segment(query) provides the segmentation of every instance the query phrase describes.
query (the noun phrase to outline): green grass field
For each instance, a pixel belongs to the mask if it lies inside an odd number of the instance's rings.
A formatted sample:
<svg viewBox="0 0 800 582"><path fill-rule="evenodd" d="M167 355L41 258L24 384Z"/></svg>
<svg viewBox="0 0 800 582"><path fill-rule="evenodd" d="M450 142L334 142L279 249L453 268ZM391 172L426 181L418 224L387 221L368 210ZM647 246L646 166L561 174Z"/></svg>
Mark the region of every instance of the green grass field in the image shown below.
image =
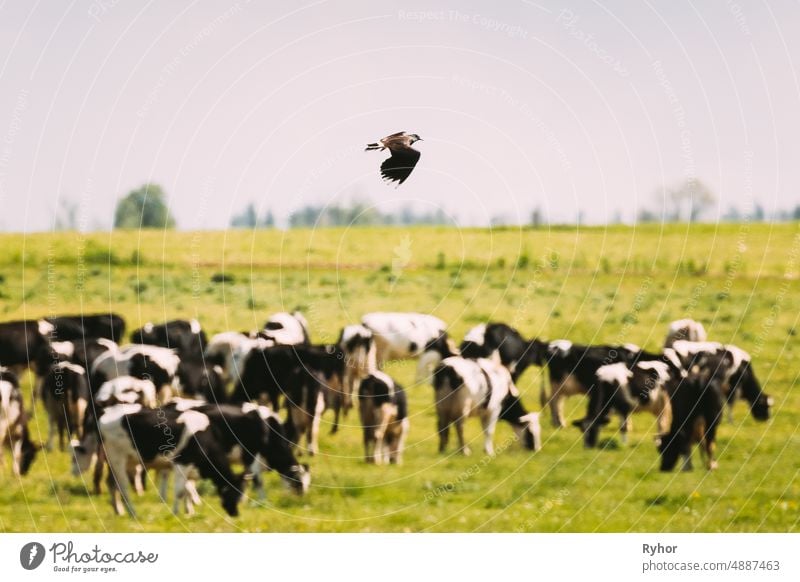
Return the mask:
<svg viewBox="0 0 800 582"><path fill-rule="evenodd" d="M413 384L413 364L406 363L387 370L408 387L412 429L402 466L376 467L363 464L357 415L351 415L338 435L328 435L329 415L324 418L320 455L311 459L313 488L304 499L285 493L275 475L268 475L266 504L244 501L239 519L225 518L210 486L196 517L174 516L158 501L154 486L135 501L140 519L113 517L106 495L89 495L90 484L70 475L68 453L43 451L26 477L12 478L8 456L0 474L0 531L195 531L370 532L401 531L513 532L676 531L726 532L797 531L800 517L800 395L793 389L798 379L800 312L800 225L795 223L587 228L460 230L439 228L335 229L313 231L127 232L87 234L0 235L0 320L35 318L57 313L112 311L125 315L130 330L150 320L197 316L209 333L258 327L271 312L299 307L307 313L314 342L334 342L342 326L373 310L411 310L432 313L448 322L457 341L474 324L494 319L514 325L526 335L588 343L635 343L658 350L669 321L688 316L705 322L711 339L737 344L751 352L758 377L775 400L775 417L766 423L753 422L743 402L737 405L734 424L723 423L718 440L719 471L660 474L652 416L635 417L633 438L623 447L611 425L603 432L601 449L585 451L577 429L550 429L549 416L543 417L544 449L533 455L521 449L506 426L498 428L496 458L482 455L478 420L467 422L473 456L438 455L432 387ZM537 411L541 372L531 368L519 382L527 407ZM36 408L33 437L41 442L47 437L44 411ZM582 416L585 402L577 397L568 401L569 417Z"/></svg>

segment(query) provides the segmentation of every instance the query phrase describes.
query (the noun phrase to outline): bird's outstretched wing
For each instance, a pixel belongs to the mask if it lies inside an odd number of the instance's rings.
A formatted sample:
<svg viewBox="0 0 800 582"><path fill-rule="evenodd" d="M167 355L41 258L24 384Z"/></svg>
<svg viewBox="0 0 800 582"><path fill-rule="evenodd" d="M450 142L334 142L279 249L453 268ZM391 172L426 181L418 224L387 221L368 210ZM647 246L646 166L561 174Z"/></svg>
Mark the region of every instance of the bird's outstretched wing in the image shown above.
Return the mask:
<svg viewBox="0 0 800 582"><path fill-rule="evenodd" d="M401 184L407 179L416 165L420 157L420 152L411 148L405 148L392 151L390 157L384 161L381 167L381 174L384 180L389 181L395 181Z"/></svg>

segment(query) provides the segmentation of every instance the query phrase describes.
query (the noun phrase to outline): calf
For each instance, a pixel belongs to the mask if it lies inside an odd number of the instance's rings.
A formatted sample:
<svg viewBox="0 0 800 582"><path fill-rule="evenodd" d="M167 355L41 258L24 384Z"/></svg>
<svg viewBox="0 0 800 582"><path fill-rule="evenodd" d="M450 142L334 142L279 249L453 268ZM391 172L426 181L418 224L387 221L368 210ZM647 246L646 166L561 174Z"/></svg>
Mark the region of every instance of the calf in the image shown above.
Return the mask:
<svg viewBox="0 0 800 582"><path fill-rule="evenodd" d="M463 428L464 419L469 416L480 416L484 434L484 451L490 455L494 454L493 438L498 418L512 423L517 436L528 450L537 450L541 449L541 432L538 414L526 412L519 399L519 394L507 369L498 363L487 359L470 360L459 357L451 357L443 360L436 370L434 376L435 399L438 421L438 430L440 439L439 452L445 452L448 443L450 426L455 425L460 451L466 455L471 452L464 441Z"/></svg>
<svg viewBox="0 0 800 582"><path fill-rule="evenodd" d="M670 323L667 335L664 344L664 348L672 348L676 341L686 340L694 342L705 342L707 338L706 330L701 323L689 318L674 321Z"/></svg>
<svg viewBox="0 0 800 582"><path fill-rule="evenodd" d="M404 389L385 373L375 370L361 381L359 389L359 409L363 432L366 462L375 464L390 463L401 464L405 441L409 430L410 422L408 415L406 395Z"/></svg>
<svg viewBox="0 0 800 582"><path fill-rule="evenodd" d="M4 448L8 448L12 455L12 469L15 476L21 476L26 474L34 460L39 447L31 441L28 428L28 415L25 411L17 375L8 369L0 367L0 463L2 463L2 456Z"/></svg>
<svg viewBox="0 0 800 582"><path fill-rule="evenodd" d="M468 358L490 358L495 351L499 356L500 361L511 373L512 379L516 382L519 378L530 365L543 366L547 358L547 344L537 339L525 340L516 329L503 323L490 323L477 325L467 333L459 349L462 356Z"/></svg>
<svg viewBox="0 0 800 582"><path fill-rule="evenodd" d="M158 325L149 322L139 329L134 331L131 336L131 341L135 344L144 344L174 349L181 358L201 358L207 343L207 337L200 324L196 319L189 320L174 320Z"/></svg>
<svg viewBox="0 0 800 582"><path fill-rule="evenodd" d="M416 313L375 312L364 315L362 319L362 325L372 332L375 344L377 366L382 369L388 361L418 358L416 383L426 382L432 370L445 358L458 355L458 350L447 335L447 326L443 321L431 315Z"/></svg>
<svg viewBox="0 0 800 582"><path fill-rule="evenodd" d="M72 341L81 342L91 339L103 338L117 342L123 339L126 325L124 319L119 315L111 313L106 314L60 316L44 318L54 326L53 337L57 338L62 341Z"/></svg>
<svg viewBox="0 0 800 582"><path fill-rule="evenodd" d="M574 344L568 340L557 340L550 343L547 350L548 372L552 393L548 396L543 382L540 398L542 407L549 403L553 423L557 428L566 426L564 414L564 401L567 396L588 393L595 384L597 370L604 365L616 363L632 363L640 352L638 346L629 345L623 346L585 346Z"/></svg>
<svg viewBox="0 0 800 582"><path fill-rule="evenodd" d="M310 345L310 338L308 328L308 323L300 311L294 311L293 313L281 312L274 314L265 322L263 330L258 335L263 338L272 341L277 345Z"/></svg>
<svg viewBox="0 0 800 582"><path fill-rule="evenodd" d="M54 437L58 434L59 448L62 452L65 448L65 432L71 438L75 436L80 437L82 433L86 411L91 398L87 374L83 367L69 362L61 362L52 366L42 385L42 400L48 416L48 429L47 450L51 450Z"/></svg>

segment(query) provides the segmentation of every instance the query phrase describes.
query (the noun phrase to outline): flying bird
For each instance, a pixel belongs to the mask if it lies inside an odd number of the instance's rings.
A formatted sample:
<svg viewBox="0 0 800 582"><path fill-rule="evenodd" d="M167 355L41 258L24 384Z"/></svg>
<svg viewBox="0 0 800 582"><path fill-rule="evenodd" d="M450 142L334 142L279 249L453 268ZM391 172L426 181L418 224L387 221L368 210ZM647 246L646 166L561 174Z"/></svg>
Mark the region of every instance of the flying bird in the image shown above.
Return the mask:
<svg viewBox="0 0 800 582"><path fill-rule="evenodd" d="M392 155L381 164L381 175L386 182L397 182L399 187L409 176L420 158L420 152L410 147L416 142L422 139L416 134L409 134L405 132L399 132L383 138L378 142L368 144L365 151L382 150L388 149Z"/></svg>

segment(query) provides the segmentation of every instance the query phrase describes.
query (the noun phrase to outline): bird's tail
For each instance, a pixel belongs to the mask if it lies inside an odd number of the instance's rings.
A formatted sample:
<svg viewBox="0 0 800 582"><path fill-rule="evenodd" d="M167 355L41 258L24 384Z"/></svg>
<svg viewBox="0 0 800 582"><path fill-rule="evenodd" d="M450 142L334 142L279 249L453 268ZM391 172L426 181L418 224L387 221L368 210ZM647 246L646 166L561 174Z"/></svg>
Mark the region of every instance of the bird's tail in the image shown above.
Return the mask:
<svg viewBox="0 0 800 582"><path fill-rule="evenodd" d="M380 150L384 148L381 144L377 143L369 143L371 144L367 144L367 147L365 148L365 152L366 151Z"/></svg>

